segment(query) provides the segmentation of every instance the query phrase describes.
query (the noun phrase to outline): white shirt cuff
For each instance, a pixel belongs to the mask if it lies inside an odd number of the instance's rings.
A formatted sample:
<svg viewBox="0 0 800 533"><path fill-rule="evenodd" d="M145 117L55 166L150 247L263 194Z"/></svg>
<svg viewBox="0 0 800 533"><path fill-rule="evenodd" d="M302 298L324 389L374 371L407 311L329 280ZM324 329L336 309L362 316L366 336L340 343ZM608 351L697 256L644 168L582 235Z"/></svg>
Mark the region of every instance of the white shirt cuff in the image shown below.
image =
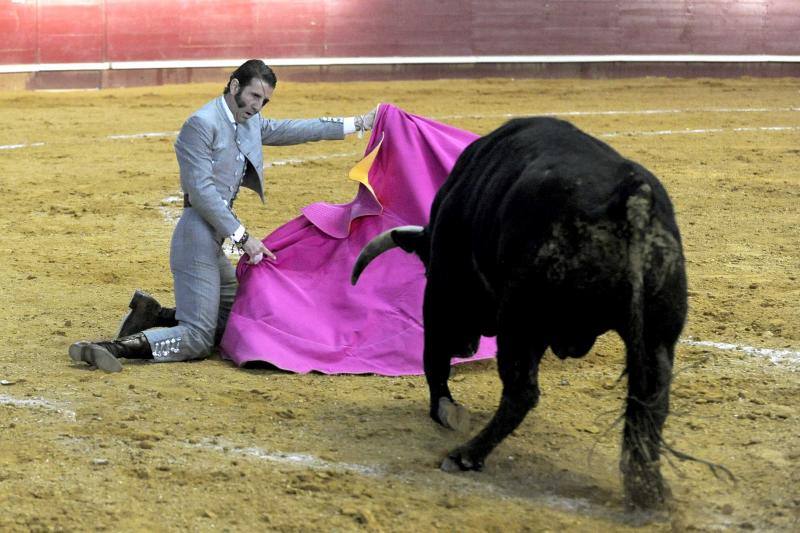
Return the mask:
<svg viewBox="0 0 800 533"><path fill-rule="evenodd" d="M231 240L238 243L241 239L245 232L245 228L244 226L240 224L240 225L231 237Z"/></svg>
<svg viewBox="0 0 800 533"><path fill-rule="evenodd" d="M345 135L353 133L356 131L355 122L355 117L343 117L343 131Z"/></svg>

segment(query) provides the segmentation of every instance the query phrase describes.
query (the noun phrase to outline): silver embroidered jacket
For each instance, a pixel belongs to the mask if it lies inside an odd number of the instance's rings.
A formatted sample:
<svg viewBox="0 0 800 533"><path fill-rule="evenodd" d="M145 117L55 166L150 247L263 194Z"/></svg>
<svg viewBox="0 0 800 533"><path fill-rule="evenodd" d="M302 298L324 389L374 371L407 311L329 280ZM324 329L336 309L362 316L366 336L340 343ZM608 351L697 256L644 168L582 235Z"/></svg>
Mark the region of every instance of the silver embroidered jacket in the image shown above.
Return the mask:
<svg viewBox="0 0 800 533"><path fill-rule="evenodd" d="M289 120L276 120L263 118L259 113L235 128L226 114L224 97L220 96L205 105L186 120L175 143L175 149L180 169L181 188L188 196L191 204L213 228L220 240L234 233L240 224L230 208L231 200L236 196L240 184L255 191L263 202L264 198L262 145L289 145L321 140L344 139L342 120L329 118Z"/></svg>

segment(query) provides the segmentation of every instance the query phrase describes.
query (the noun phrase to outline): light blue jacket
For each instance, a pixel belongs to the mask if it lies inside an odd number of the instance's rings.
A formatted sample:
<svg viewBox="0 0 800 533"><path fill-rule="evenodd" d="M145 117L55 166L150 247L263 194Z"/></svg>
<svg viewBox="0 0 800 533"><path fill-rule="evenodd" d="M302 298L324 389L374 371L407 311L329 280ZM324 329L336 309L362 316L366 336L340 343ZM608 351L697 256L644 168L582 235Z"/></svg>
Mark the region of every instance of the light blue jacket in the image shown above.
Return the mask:
<svg viewBox="0 0 800 533"><path fill-rule="evenodd" d="M188 118L182 127L174 145L180 169L180 180L183 191L188 195L191 205L214 230L220 240L233 234L241 224L229 207L238 190L242 167L247 163L246 170L240 184L255 191L263 202L264 198L262 145L289 145L321 140L344 139L342 119L324 119L278 120L266 119L257 114L235 128L229 120L225 108L225 99L221 96L209 102Z"/></svg>

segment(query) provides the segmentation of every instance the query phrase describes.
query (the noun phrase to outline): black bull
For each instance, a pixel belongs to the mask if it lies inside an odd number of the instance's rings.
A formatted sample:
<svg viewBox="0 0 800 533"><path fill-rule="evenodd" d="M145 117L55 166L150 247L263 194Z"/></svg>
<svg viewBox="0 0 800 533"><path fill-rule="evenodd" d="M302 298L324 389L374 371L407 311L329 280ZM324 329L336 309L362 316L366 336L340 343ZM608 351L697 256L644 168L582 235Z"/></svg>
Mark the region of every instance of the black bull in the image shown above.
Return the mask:
<svg viewBox="0 0 800 533"><path fill-rule="evenodd" d="M426 266L427 283L424 298L424 369L430 391L430 417L448 427L460 427L466 410L453 401L448 385L451 357L471 355L475 351L480 336L497 336L497 365L503 388L499 408L487 426L473 439L450 452L441 465L444 469L480 470L488 454L517 427L539 399L538 366L548 346L560 358L585 356L599 335L614 329L625 343L628 382L621 464L627 498L634 506L651 507L664 501L665 489L659 466L661 431L669 410L669 393L675 345L685 320L687 305L686 277L680 236L669 197L658 179L643 167L624 158L607 145L563 121L551 118L516 119L471 144L461 155L433 203L428 226L395 228L377 237L365 247L354 268L353 284L372 258L395 245L417 254Z"/></svg>

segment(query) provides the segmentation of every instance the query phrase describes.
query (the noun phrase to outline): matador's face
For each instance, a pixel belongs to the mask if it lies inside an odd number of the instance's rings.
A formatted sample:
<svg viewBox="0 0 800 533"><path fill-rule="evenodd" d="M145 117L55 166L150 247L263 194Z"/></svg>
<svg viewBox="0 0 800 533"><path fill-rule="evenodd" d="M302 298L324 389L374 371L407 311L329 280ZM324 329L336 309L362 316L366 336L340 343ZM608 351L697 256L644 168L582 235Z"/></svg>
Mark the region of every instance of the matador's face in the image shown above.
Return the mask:
<svg viewBox="0 0 800 533"><path fill-rule="evenodd" d="M274 87L272 87L259 78L253 78L246 86L242 87L236 79L232 80L230 84L230 92L234 98L236 109L231 109L236 123L243 123L256 114L268 103L274 91Z"/></svg>

